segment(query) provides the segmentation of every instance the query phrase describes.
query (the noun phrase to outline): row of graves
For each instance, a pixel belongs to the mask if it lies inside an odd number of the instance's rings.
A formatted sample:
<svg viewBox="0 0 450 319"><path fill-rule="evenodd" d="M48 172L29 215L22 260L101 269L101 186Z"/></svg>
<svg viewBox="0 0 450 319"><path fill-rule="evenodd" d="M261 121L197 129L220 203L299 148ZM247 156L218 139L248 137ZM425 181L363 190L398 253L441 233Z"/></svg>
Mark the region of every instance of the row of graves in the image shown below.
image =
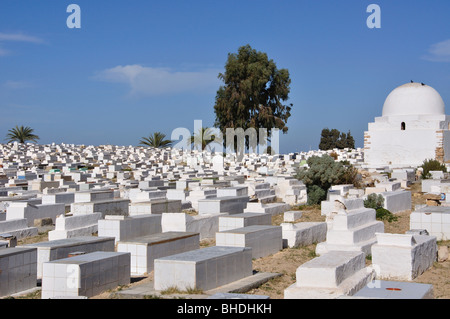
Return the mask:
<svg viewBox="0 0 450 319"><path fill-rule="evenodd" d="M283 248L281 226L271 226L271 216L285 212L290 206L306 203L306 189L303 184L290 176L299 162L294 155L270 156L247 155L242 163L236 163L233 156L222 158L222 162L213 162L213 155L194 151L187 154L168 149L158 149L106 146L96 148L71 145L15 145L2 145L0 203L1 264L0 281L0 296L6 296L36 288L36 282L40 283L42 298L91 297L112 288L129 284L132 277L146 275L154 271L154 289L161 290L177 285L180 290L188 288L207 290L253 275L251 259L269 255ZM17 245L17 241L38 235L39 227L45 220L54 227L48 232L48 241ZM211 237L216 243L215 247L200 248L200 241ZM176 258L175 262L163 258Z"/></svg>
<svg viewBox="0 0 450 319"><path fill-rule="evenodd" d="M426 203L417 207L415 211L411 214L411 227L419 229L426 229L430 235L436 236L437 240L441 240L443 241L450 240L450 179L448 174L441 171L431 171L431 178L422 180L422 191L424 194L426 199Z"/></svg>
<svg viewBox="0 0 450 319"><path fill-rule="evenodd" d="M318 298L433 298L432 285L412 283L413 279L431 267L437 256L436 236L427 228L418 228L411 221L411 230L404 234L386 234L382 222L376 220L375 210L363 207L364 198L371 192L383 194L387 209L396 212L411 209L411 193L407 191L408 173L382 181L372 189L356 189L351 185L333 186L321 207L326 222L303 222L301 211L290 210L294 206L305 204L307 200L306 187L291 175L310 156L324 154L320 151L278 156L249 154L238 164L232 154L220 159L207 152L184 152L165 149L107 146L100 147L69 145L1 145L3 185L0 189L0 271L0 296L23 294L40 286L42 298L89 298L111 289L130 284L131 278L145 276L153 272L153 291L161 292L173 288L181 291L202 290L207 298L269 298L265 296L219 293L219 288L260 276L252 270L252 259L269 256L287 247L299 247L316 243L316 257L297 268L296 283L284 290L284 299ZM45 220L52 226L47 241L29 244L18 244L18 240L37 235ZM356 164L361 161L360 153L346 150L337 155ZM283 214L284 222L279 226L272 225L272 216ZM214 239L216 245L202 248L199 243L205 239ZM365 259L370 253L373 264L366 266Z"/></svg>
<svg viewBox="0 0 450 319"><path fill-rule="evenodd" d="M317 257L299 266L296 272L296 283L285 289L284 299L320 299L337 298L346 299L350 298L423 299L433 298L433 286L428 284L420 284L412 281L432 267L433 263L437 261L444 262L449 260L449 247L437 245L437 241L450 240L450 233L448 227L450 212L447 208L447 176L441 172L432 172L433 179L422 181L422 191L426 196L428 202L424 205L412 205L412 196L409 188L417 179L415 168L392 169L387 167L371 170L374 185L363 189L348 185L335 185L328 191L327 200L321 202L321 214L326 217L326 226L320 231L321 223L292 222L282 224L284 235L290 248L303 244L302 239L311 238L307 243L316 242L316 251ZM364 207L364 202L370 194L382 195L384 208L395 214L410 210L410 229L402 234L384 232L384 223L376 219L376 210ZM302 214L298 212L285 212L285 221L289 220L286 214ZM311 225L312 232L304 230L307 224ZM368 267L365 259L370 256L371 263ZM312 234L318 236L311 239Z"/></svg>

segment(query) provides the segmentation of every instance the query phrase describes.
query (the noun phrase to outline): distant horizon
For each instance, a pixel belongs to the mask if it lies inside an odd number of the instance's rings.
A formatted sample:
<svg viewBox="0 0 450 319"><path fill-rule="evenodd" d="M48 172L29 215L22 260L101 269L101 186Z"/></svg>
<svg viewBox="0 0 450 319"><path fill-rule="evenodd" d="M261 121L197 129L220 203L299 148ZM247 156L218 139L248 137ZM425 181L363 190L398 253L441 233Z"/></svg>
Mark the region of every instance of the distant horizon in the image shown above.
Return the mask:
<svg viewBox="0 0 450 319"><path fill-rule="evenodd" d="M293 103L287 134L280 134L280 153L285 154L318 149L322 129L329 128L352 134L356 148L364 148L364 133L377 116L381 116L383 104L389 93L397 87L411 81L423 82L437 90L445 102L450 101L450 31L448 19L449 0L373 1L350 0L343 2L325 0L320 2L292 0L280 1L266 0L190 1L172 0L161 2L137 0L132 3L79 0L73 2L44 0L17 0L0 2L0 141L15 124L32 127L43 144L108 145L136 145L141 138L159 131L169 136L176 127L185 127L194 132L194 120L201 119L206 127L212 127L215 119L214 106L216 93L222 83L217 77L224 69L228 54L237 52L239 47L249 44L253 49L266 53L280 69L288 69L291 81L288 103ZM81 21L79 28L71 24L70 3L79 5ZM370 24L371 14L368 10L370 4L377 4L380 9L379 28Z"/></svg>
<svg viewBox="0 0 450 319"><path fill-rule="evenodd" d="M95 147L108 146L122 147L127 148L125 147L142 148L153 148L145 145L136 145L128 144L130 145L108 144L85 144L63 143L65 142L58 143L54 142L48 143L36 143L28 142L23 144L23 145L27 144L31 145L40 146L64 145L84 146L88 147L91 146ZM325 152L337 150L345 150L336 148L329 150L321 150L318 148L315 149L304 151L299 151L284 153L281 152L273 155L285 155L297 153L319 152ZM163 150L168 148L173 149L175 148L171 146L166 146L168 147L163 147L159 148L153 147L155 149L159 149ZM350 149L357 151L359 150L363 151L363 147L356 147ZM0 143L2 145L14 144L15 142L9 143ZM186 151L199 151L195 149L185 150ZM252 152L251 154L258 154L258 152ZM244 154L249 154L247 150ZM207 150L203 151L212 153ZM263 155L270 155L268 154L260 154ZM227 153L226 151L221 153ZM20 144L22 143L17 143Z"/></svg>

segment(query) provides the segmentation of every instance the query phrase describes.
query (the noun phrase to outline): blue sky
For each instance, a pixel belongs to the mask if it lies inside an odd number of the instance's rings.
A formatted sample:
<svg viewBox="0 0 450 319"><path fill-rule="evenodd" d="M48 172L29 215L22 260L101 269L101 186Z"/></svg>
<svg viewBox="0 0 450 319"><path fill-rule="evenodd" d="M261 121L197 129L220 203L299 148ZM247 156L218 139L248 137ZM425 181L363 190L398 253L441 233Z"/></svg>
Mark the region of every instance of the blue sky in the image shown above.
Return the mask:
<svg viewBox="0 0 450 319"><path fill-rule="evenodd" d="M214 121L214 103L216 92L221 83L216 77L224 68L228 53L235 53L240 46L249 44L256 50L266 52L279 68L288 68L292 82L289 102L294 104L288 123L289 131L280 137L280 153L304 151L318 148L321 130L326 127L353 133L357 147L363 147L363 136L369 122L380 116L385 98L396 87L412 80L430 85L440 93L446 104L450 105L450 1L446 0L345 0L305 0L279 1L259 0L221 1L217 0L163 1L139 0L71 0L1 0L0 5L0 139L15 125L31 126L40 137L40 143L56 143L137 145L141 138L159 130L169 136L175 128L182 127L194 131L194 120L201 120L205 126L212 126ZM381 7L381 29L367 28L367 6L374 3ZM67 28L67 6L73 3L81 7L81 29Z"/></svg>

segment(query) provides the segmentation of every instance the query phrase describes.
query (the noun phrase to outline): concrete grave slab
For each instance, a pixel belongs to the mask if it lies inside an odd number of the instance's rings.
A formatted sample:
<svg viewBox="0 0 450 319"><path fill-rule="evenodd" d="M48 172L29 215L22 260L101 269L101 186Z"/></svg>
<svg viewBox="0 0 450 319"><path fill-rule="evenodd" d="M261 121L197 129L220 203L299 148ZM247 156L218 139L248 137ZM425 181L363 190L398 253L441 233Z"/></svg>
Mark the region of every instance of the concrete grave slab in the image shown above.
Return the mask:
<svg viewBox="0 0 450 319"><path fill-rule="evenodd" d="M433 285L427 284L407 282L395 281L376 280L371 282L352 296L356 298L385 299L433 299Z"/></svg>
<svg viewBox="0 0 450 319"><path fill-rule="evenodd" d="M154 268L154 286L156 290L164 290L173 287L175 287L181 290L196 289L209 290L252 275L252 263L251 248L229 247L214 246L161 258L155 260Z"/></svg>
<svg viewBox="0 0 450 319"><path fill-rule="evenodd" d="M248 247L252 248L252 258L258 258L267 256L276 253L282 249L282 230L281 226L263 225L254 225L250 226L222 231L216 233L216 245L219 246L242 247Z"/></svg>
<svg viewBox="0 0 450 319"><path fill-rule="evenodd" d="M87 253L98 251L114 251L115 249L113 237L80 236L80 237L46 241L42 242L17 246L19 248L32 248L37 249L37 278L42 278L42 271L43 263L60 259L67 258L70 253L80 251Z"/></svg>
<svg viewBox="0 0 450 319"><path fill-rule="evenodd" d="M121 285L126 285L130 283L130 253L114 252L94 252L90 253L43 263L42 289L41 294L41 299L47 299L59 296L83 296L90 297Z"/></svg>
<svg viewBox="0 0 450 319"><path fill-rule="evenodd" d="M154 270L154 260L163 257L173 255L192 250L199 249L199 233L179 232L164 232L136 238L128 241L119 241L117 244L117 252L129 252L131 255L131 275L143 275Z"/></svg>
<svg viewBox="0 0 450 319"><path fill-rule="evenodd" d="M37 249L33 248L16 248L8 248L0 249L0 296L7 296L34 288L37 286L37 278L36 274L37 270Z"/></svg>

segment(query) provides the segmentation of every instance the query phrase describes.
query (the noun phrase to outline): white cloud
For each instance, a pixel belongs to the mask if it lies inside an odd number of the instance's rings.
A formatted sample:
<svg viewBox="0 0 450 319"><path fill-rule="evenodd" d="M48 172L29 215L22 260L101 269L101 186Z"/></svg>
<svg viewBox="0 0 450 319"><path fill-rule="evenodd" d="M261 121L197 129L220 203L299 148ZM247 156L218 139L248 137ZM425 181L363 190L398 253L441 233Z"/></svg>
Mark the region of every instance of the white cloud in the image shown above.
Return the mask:
<svg viewBox="0 0 450 319"><path fill-rule="evenodd" d="M435 62L450 62L450 39L431 45L428 51L429 54L423 57L424 59Z"/></svg>
<svg viewBox="0 0 450 319"><path fill-rule="evenodd" d="M17 89L30 88L34 86L32 83L25 81L14 81L10 80L3 83L3 87L4 87L8 89Z"/></svg>
<svg viewBox="0 0 450 319"><path fill-rule="evenodd" d="M21 33L4 33L0 32L0 41L11 41L20 42L39 43L43 43L43 40L37 37L33 36L26 35Z"/></svg>
<svg viewBox="0 0 450 319"><path fill-rule="evenodd" d="M217 90L220 84L217 75L222 71L215 69L208 69L200 71L187 72L175 71L165 68L153 68L135 64L133 65L118 66L98 72L94 78L101 81L123 83L129 86L131 91L130 93L134 95L151 95L149 96L181 93L196 92L196 93L214 90Z"/></svg>
<svg viewBox="0 0 450 319"><path fill-rule="evenodd" d="M22 33L6 33L0 32L0 44L2 44L6 42L23 42L27 43L40 44L45 42L40 38L34 36L26 35ZM0 47L0 57L2 56L6 56L11 54L11 51L7 50L2 47Z"/></svg>

